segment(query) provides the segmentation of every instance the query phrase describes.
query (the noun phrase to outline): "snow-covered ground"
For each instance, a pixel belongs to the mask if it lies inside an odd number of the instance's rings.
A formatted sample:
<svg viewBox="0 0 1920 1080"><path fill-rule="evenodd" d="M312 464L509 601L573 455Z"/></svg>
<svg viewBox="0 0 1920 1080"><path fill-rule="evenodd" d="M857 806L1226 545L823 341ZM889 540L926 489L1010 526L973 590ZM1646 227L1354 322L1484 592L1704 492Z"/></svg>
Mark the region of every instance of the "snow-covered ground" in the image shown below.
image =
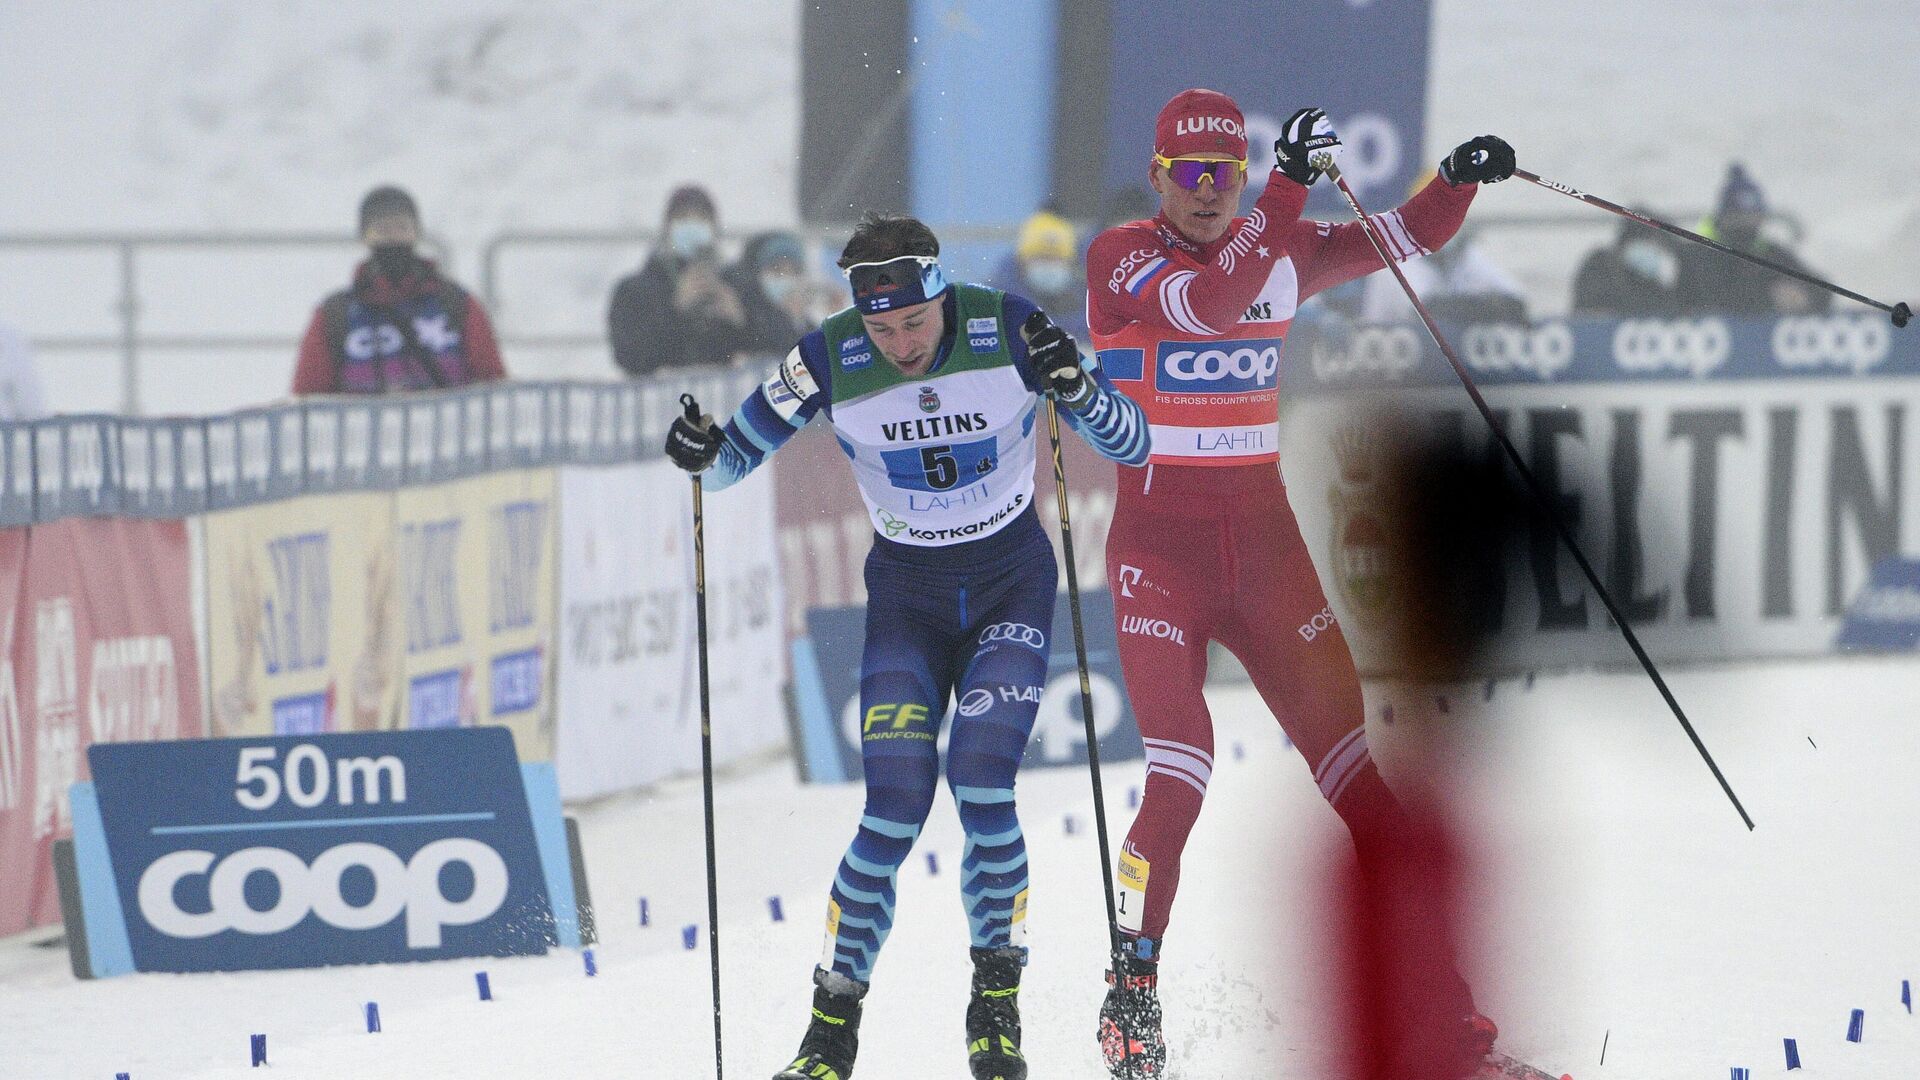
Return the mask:
<svg viewBox="0 0 1920 1080"><path fill-rule="evenodd" d="M1463 755L1478 801L1475 830L1498 888L1482 906L1477 988L1509 1051L1584 1080L1719 1078L1733 1065L1781 1076L1783 1037L1796 1038L1811 1078L1878 1080L1920 1072L1920 1023L1897 1005L1901 978L1920 980L1920 940L1911 923L1920 728L1910 721L1920 664L1893 658L1675 672L1672 684L1760 826L1747 834L1649 685L1637 674L1582 674L1500 682ZM699 1077L711 1074L707 953L682 949L680 926L705 922L699 786L683 783L579 810L602 936L597 978L585 978L578 956L236 975L140 976L78 984L60 954L15 939L0 946L0 1077L38 1079L248 1077L248 1035L265 1032L276 1077ZM1188 854L1163 990L1178 1077L1324 1080L1319 981L1324 923L1313 872L1340 827L1248 689L1214 690L1221 766ZM798 787L784 761L728 775L718 791L728 1074L762 1077L785 1063L803 1025L826 885L859 811L857 787ZM1090 1031L1102 988L1102 901L1084 772L1030 771L1019 782L1034 871L1034 959L1022 994L1034 1076L1062 1080L1102 1077ZM964 1077L965 923L957 897L958 827L943 803L902 877L898 924L878 967L862 1033L861 1077ZM1373 725L1390 773L1399 734L1428 697L1406 688L1370 687L1371 714L1396 703L1396 725ZM1105 775L1115 829L1124 829L1138 765L1112 765ZM1864 1043L1843 1040L1850 1009L1866 1010ZM364 1034L360 1008L379 1002L385 1032ZM472 973L487 969L497 1000L477 1001ZM638 927L640 896L648 897L654 925ZM772 922L767 898L778 896L787 921ZM941 872L930 876L921 852L937 853Z"/></svg>

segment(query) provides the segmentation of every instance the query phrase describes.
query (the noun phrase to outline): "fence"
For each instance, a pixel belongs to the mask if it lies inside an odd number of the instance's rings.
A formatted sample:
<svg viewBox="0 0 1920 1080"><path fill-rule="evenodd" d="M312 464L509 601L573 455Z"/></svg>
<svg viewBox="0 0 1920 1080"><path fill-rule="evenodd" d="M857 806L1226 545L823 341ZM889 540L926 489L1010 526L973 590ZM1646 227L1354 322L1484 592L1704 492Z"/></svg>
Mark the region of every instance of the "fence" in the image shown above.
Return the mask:
<svg viewBox="0 0 1920 1080"><path fill-rule="evenodd" d="M126 415L191 413L263 403L284 396L299 338L318 300L344 285L347 266L360 255L358 241L346 233L145 233L0 234L0 319L27 323L34 349L55 362L41 364L53 403L65 412L114 412ZM600 378L612 374L604 336L606 305L616 279L636 268L657 237L657 230L586 229L502 232L481 244L475 288L492 310L514 374L533 378ZM1605 239L1613 225L1593 214L1472 215L1469 225L1497 261L1513 270L1540 310L1556 311L1580 251ZM945 224L939 228L947 259L962 278L983 279L1013 243L1014 229ZM810 226L800 232L826 274L846 229ZM442 238L429 238L429 250L451 266L457 253Z"/></svg>

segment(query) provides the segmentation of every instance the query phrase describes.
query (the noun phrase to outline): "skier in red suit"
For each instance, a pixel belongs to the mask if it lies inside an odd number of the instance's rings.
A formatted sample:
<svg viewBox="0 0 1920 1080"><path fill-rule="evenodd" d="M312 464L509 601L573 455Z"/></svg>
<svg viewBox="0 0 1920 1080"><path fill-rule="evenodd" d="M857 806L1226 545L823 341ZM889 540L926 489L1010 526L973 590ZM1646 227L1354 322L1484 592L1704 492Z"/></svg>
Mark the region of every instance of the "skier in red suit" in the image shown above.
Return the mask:
<svg viewBox="0 0 1920 1080"><path fill-rule="evenodd" d="M1323 111L1303 108L1288 120L1275 147L1277 162L1249 215L1236 217L1247 180L1247 140L1241 111L1225 94L1196 88L1176 95L1158 114L1150 179L1162 202L1157 217L1113 227L1094 239L1087 259L1088 319L1101 364L1118 388L1141 405L1152 426L1149 468L1122 470L1106 556L1122 664L1149 763L1141 806L1120 854L1116 885L1127 969L1101 1009L1100 1039L1115 1077L1157 1077L1165 1072L1156 969L1181 873L1181 853L1202 805L1213 763L1212 723L1202 694L1209 640L1218 640L1241 659L1263 699L1307 761L1323 795L1349 827L1362 867L1392 863L1409 819L1368 756L1360 681L1288 501L1277 454L1280 353L1299 302L1383 266L1360 225L1301 220L1308 189L1340 142ZM1402 260L1436 250L1457 232L1481 182L1504 180L1513 173L1514 151L1501 139L1483 135L1449 153L1432 181L1397 210L1372 218L1391 254ZM1458 1018L1463 1062L1473 1062L1491 1050L1494 1026L1475 1011L1468 987L1448 965L1444 1007Z"/></svg>

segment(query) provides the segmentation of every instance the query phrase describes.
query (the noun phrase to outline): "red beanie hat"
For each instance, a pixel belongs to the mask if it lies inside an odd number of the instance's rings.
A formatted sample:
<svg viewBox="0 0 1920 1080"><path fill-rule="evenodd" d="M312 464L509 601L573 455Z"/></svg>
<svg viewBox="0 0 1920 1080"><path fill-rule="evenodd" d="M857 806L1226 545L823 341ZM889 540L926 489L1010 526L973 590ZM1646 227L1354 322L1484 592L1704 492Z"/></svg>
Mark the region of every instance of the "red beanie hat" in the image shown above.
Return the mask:
<svg viewBox="0 0 1920 1080"><path fill-rule="evenodd" d="M1154 144L1156 154L1170 158L1200 154L1224 154L1243 160L1247 157L1248 145L1242 112L1231 98L1217 91L1196 88L1182 91L1167 102L1156 118Z"/></svg>

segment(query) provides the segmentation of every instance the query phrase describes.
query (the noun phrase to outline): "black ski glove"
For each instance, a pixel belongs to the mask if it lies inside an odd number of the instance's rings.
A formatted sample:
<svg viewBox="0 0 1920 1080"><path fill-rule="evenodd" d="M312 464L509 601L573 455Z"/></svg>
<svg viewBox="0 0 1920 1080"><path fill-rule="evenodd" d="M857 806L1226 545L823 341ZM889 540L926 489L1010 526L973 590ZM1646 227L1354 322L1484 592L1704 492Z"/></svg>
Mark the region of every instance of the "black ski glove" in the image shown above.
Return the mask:
<svg viewBox="0 0 1920 1080"><path fill-rule="evenodd" d="M1289 178L1304 186L1311 186L1324 172L1324 166L1338 160L1342 144L1325 112L1318 108L1304 108L1295 112L1283 125L1281 137L1275 141L1276 168Z"/></svg>
<svg viewBox="0 0 1920 1080"><path fill-rule="evenodd" d="M676 418L670 427L665 446L666 454L677 466L690 473L696 474L708 468L718 456L723 439L722 433L710 417L699 412L699 408L690 395L683 395L682 400L686 407L685 414Z"/></svg>
<svg viewBox="0 0 1920 1080"><path fill-rule="evenodd" d="M1092 397L1096 386L1081 365L1081 359L1077 345L1072 337L1059 327L1042 311L1035 311L1026 321L1021 331L1028 347L1029 355L1040 378L1043 390L1077 413Z"/></svg>
<svg viewBox="0 0 1920 1080"><path fill-rule="evenodd" d="M1441 177L1452 187L1468 183L1496 183L1511 177L1516 166L1515 152L1508 143L1496 136L1483 135L1462 143L1443 159L1439 167Z"/></svg>

